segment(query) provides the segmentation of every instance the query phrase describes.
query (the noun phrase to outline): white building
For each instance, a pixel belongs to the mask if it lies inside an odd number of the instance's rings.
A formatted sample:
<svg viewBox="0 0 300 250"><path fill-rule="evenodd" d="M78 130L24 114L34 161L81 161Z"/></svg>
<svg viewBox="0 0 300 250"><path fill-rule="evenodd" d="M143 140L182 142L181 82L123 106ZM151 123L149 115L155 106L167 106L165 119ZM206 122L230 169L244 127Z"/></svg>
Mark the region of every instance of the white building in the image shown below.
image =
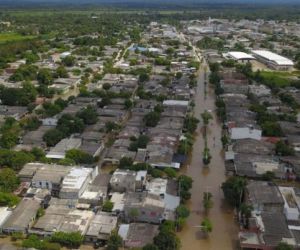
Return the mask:
<svg viewBox="0 0 300 250"><path fill-rule="evenodd" d="M279 189L281 193L284 200L284 213L287 219L288 220L293 221L297 221L299 218L300 213L299 212L300 200L299 196L296 195L293 187L279 187Z"/></svg>
<svg viewBox="0 0 300 250"><path fill-rule="evenodd" d="M90 182L96 177L98 173L98 169L96 166L93 170L93 168L85 168L75 167L70 170L70 171L65 177L62 183L61 188L59 195L60 198L65 199L77 199L83 194L87 187Z"/></svg>
<svg viewBox="0 0 300 250"><path fill-rule="evenodd" d="M231 138L232 140L249 139L261 140L262 134L262 130L253 128L254 127L248 126L250 127L244 126L246 127L236 127L230 128L230 132Z"/></svg>
<svg viewBox="0 0 300 250"><path fill-rule="evenodd" d="M257 58L257 60L265 64L269 67L276 70L290 70L293 68L294 64L291 60L287 58L274 53L269 51L263 50L254 50L252 51L253 55Z"/></svg>
<svg viewBox="0 0 300 250"><path fill-rule="evenodd" d="M231 59L232 59L240 63L246 63L252 60L255 60L255 58L251 55L244 52L231 51L233 52L229 52L225 54L222 55L226 58Z"/></svg>

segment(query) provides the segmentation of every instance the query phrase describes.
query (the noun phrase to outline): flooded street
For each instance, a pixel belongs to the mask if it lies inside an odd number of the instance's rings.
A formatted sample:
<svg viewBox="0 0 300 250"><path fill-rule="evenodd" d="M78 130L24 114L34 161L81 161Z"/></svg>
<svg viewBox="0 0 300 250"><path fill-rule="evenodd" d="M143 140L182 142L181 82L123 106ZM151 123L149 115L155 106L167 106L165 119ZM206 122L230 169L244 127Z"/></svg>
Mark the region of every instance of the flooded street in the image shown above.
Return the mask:
<svg viewBox="0 0 300 250"><path fill-rule="evenodd" d="M207 95L205 99L205 87L204 80L205 74L202 67L199 77L199 81L195 98L195 115L200 121L198 128L192 155L187 167L182 169L182 173L192 177L194 181L191 191L192 197L188 204L191 213L182 232L178 234L181 240L183 250L210 250L231 250L236 248L237 227L234 221L234 215L232 209L224 204L223 194L220 185L225 179L225 172L224 161L222 152L221 133L221 125L217 120L215 112L215 98L213 89L207 88ZM208 145L212 158L209 167L204 167L202 161L202 154L204 147L204 139L201 130L203 123L201 120L201 114L206 110L211 110L213 117L208 127L207 140ZM213 225L213 229L208 238L204 237L199 226L206 215L202 204L203 192L208 192L212 193L213 206L207 215Z"/></svg>

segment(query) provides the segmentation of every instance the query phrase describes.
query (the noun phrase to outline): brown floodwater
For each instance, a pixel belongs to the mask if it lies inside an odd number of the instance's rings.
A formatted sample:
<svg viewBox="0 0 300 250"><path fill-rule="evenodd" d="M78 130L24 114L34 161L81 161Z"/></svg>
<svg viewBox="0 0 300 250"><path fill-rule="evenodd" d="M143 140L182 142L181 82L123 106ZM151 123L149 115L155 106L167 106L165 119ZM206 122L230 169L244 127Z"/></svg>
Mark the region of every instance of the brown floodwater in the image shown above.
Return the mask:
<svg viewBox="0 0 300 250"><path fill-rule="evenodd" d="M213 89L207 87L207 93L205 97L205 86L204 82L205 74L203 70L200 70L198 86L195 97L195 104L194 114L200 121L198 128L192 153L188 164L181 171L185 174L193 178L194 182L191 191L192 196L190 200L187 204L191 212L184 228L178 235L180 237L182 245L181 249L186 250L229 250L236 249L237 241L237 226L234 217L233 210L225 203L222 191L220 187L222 183L226 178L225 174L224 159L221 140L221 125L218 121L215 112L215 97ZM203 132L203 124L201 120L201 113L206 110L210 110L213 116L207 130L207 142L212 157L211 162L207 168L202 164L202 154L204 146ZM201 231L201 228L197 227L206 216L209 218L213 225L213 229L207 238ZM202 202L203 196L203 192L210 192L213 196L213 207L209 210L208 214L205 213Z"/></svg>

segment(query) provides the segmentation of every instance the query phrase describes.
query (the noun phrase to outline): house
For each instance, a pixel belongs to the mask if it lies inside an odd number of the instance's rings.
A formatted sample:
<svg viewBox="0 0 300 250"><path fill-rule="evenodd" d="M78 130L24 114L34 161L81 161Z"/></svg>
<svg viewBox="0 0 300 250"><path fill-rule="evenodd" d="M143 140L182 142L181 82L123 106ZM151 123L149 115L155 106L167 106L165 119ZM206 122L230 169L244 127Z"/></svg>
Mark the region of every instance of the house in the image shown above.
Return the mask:
<svg viewBox="0 0 300 250"><path fill-rule="evenodd" d="M86 210L80 210L75 208L76 202L75 200L66 199L62 199L52 198L50 201L50 206L45 210L45 214L37 220L33 227L29 231L29 233L44 236L48 236L58 231L69 232L79 232L83 235L85 235L94 216L94 212Z"/></svg>
<svg viewBox="0 0 300 250"><path fill-rule="evenodd" d="M154 178L147 183L146 189L148 193L157 195L161 197L165 205L165 218L168 220L175 220L175 213L176 209L180 204L180 198L177 194L177 184L176 182L176 187L174 191L174 187L170 188L172 183L172 180L165 179L159 178Z"/></svg>
<svg viewBox="0 0 300 250"><path fill-rule="evenodd" d="M124 215L126 221L145 222L149 223L160 224L165 218L165 205L163 201L159 195L152 194L145 192L130 192L125 194Z"/></svg>
<svg viewBox="0 0 300 250"><path fill-rule="evenodd" d="M284 214L288 221L291 221L298 222L300 218L300 212L299 210L300 206L300 202L299 189L294 187L284 187L278 186L279 190L284 200Z"/></svg>
<svg viewBox="0 0 300 250"><path fill-rule="evenodd" d="M8 207L0 207L0 232L2 232L2 229L4 224L11 215L12 214L12 210ZM1 250L1 246L0 248Z"/></svg>
<svg viewBox="0 0 300 250"><path fill-rule="evenodd" d="M93 168L89 168L73 167L69 172L64 178L61 185L61 189L59 195L60 199L77 199L83 194L86 189L88 185L98 174L98 169L96 166L93 170Z"/></svg>
<svg viewBox="0 0 300 250"><path fill-rule="evenodd" d="M147 171L140 171L136 172L134 171L117 169L113 174L110 180L110 187L112 191L117 192L131 192L140 191L144 190L146 183L146 179Z"/></svg>
<svg viewBox="0 0 300 250"><path fill-rule="evenodd" d="M254 96L259 98L261 97L268 96L266 97L271 96L271 92L270 88L269 88L264 85L249 85L249 92L254 95Z"/></svg>
<svg viewBox="0 0 300 250"><path fill-rule="evenodd" d="M153 239L159 232L159 227L156 225L149 224L143 223L133 223L129 224L122 224L120 225L118 233L122 238L124 242L124 246L128 248L141 248L148 244L149 244L153 243Z"/></svg>
<svg viewBox="0 0 300 250"><path fill-rule="evenodd" d="M30 182L33 188L37 188L48 189L53 196L58 196L61 186L63 178L69 173L71 167L59 165L52 164L36 163L27 163L22 168L18 175L21 181L26 182Z"/></svg>
<svg viewBox="0 0 300 250"><path fill-rule="evenodd" d="M19 120L29 113L27 107L23 106L10 106L0 105L0 122L5 120L5 118L10 117L12 117L16 119L17 120Z"/></svg>
<svg viewBox="0 0 300 250"><path fill-rule="evenodd" d="M46 147L46 144L43 139L44 134L49 130L53 128L53 126L45 126L43 125L38 128L38 129L33 131L29 131L24 135L22 139L22 143L23 145L27 145L33 147L42 147L42 148Z"/></svg>
<svg viewBox="0 0 300 250"><path fill-rule="evenodd" d="M269 212L280 213L284 211L284 200L281 194L280 190L274 183L262 181L255 181L251 180L248 184L246 188L246 202L251 205L253 206L254 212L258 214L262 212Z"/></svg>
<svg viewBox="0 0 300 250"><path fill-rule="evenodd" d="M278 213L262 212L261 215L254 215L251 220L251 229L244 231L240 231L239 236L239 241L241 249L256 249L271 250L275 250L280 242L284 242L293 247L297 246L296 240L288 226L286 219L283 213Z"/></svg>
<svg viewBox="0 0 300 250"><path fill-rule="evenodd" d="M100 240L108 240L109 237L111 233L117 226L118 217L106 212L98 212L94 217L90 224L88 229L85 235L85 240L89 242L93 242L94 243Z"/></svg>
<svg viewBox="0 0 300 250"><path fill-rule="evenodd" d="M6 221L2 227L2 232L5 233L10 234L16 232L27 233L30 228L33 224L37 214L37 212L40 207L40 201L34 199L24 198L17 206L13 211L11 215Z"/></svg>
<svg viewBox="0 0 300 250"><path fill-rule="evenodd" d="M56 147L51 148L49 152L46 155L47 158L54 159L64 159L65 157L66 152L71 149L77 149L80 147L82 142L81 138L74 138L70 137L72 138L65 138L63 139L54 146Z"/></svg>

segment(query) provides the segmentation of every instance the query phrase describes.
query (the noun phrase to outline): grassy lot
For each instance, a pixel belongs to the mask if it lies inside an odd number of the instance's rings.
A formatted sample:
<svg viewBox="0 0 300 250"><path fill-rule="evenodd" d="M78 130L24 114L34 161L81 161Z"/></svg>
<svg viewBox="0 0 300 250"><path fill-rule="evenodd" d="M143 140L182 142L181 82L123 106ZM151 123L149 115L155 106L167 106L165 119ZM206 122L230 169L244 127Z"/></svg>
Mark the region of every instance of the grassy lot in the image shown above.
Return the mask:
<svg viewBox="0 0 300 250"><path fill-rule="evenodd" d="M297 80L300 76L300 72L298 71L289 72L279 71L263 71L260 73L263 78L265 82L273 85L277 87L286 87L290 85L292 81Z"/></svg>
<svg viewBox="0 0 300 250"><path fill-rule="evenodd" d="M34 36L25 36L15 33L0 33L0 44L6 43L9 42L19 41L32 39L36 37Z"/></svg>

